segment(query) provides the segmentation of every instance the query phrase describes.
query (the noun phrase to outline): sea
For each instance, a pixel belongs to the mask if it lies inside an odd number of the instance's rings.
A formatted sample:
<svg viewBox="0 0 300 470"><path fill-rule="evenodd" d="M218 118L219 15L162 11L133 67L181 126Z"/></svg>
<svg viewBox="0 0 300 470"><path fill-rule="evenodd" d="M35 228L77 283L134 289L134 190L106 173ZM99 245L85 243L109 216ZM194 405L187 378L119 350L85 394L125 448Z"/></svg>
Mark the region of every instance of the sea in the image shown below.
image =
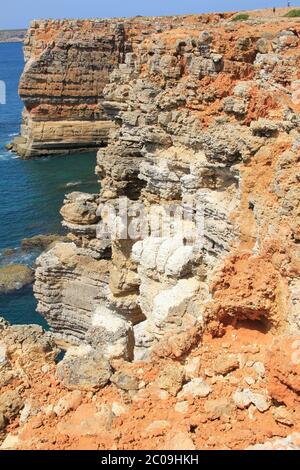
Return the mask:
<svg viewBox="0 0 300 470"><path fill-rule="evenodd" d="M6 104L0 104L0 266L16 263L25 264L32 267L36 258L40 253L38 251L24 252L20 249L22 239L42 234L49 234L64 233L59 212L63 202L65 194L73 191L98 192L99 188L95 174L95 167L96 157L95 153L86 153L72 154L67 156L43 157L25 161L5 149L5 145L19 134L23 106L18 94L18 84L24 65L23 50L22 43L0 43L0 85L5 83L6 93ZM0 314L13 324L39 324L47 328L46 321L36 312L36 301L34 297L32 286L12 294L0 294ZM13 249L13 254L8 255L7 249Z"/></svg>

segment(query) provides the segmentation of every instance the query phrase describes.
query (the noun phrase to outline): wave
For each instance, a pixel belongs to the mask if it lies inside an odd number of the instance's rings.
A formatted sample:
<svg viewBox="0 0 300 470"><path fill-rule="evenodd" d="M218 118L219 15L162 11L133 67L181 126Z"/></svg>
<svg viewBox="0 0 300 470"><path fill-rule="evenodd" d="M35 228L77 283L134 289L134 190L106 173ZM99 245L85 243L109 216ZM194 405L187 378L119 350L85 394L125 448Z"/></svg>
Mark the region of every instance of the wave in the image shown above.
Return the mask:
<svg viewBox="0 0 300 470"><path fill-rule="evenodd" d="M20 134L16 133L11 133L7 135L10 137L18 136Z"/></svg>
<svg viewBox="0 0 300 470"><path fill-rule="evenodd" d="M37 257L39 256L40 252L39 250L33 250L30 252L23 252L19 247L18 249L14 249L16 250L10 254L6 254L5 252L0 252L0 267L3 266L13 264L24 264L28 266L32 267Z"/></svg>
<svg viewBox="0 0 300 470"><path fill-rule="evenodd" d="M73 182L69 182L64 185L64 187L68 188L71 187L75 187L80 185L84 183L81 181L75 181Z"/></svg>

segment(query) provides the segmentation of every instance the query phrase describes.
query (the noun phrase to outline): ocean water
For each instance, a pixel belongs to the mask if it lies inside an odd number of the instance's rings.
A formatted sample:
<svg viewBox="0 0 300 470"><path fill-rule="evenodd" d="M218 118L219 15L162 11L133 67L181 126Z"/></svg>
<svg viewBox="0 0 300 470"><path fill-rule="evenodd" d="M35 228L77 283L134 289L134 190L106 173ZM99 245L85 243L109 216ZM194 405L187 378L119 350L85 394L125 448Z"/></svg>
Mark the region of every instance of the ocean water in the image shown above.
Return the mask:
<svg viewBox="0 0 300 470"><path fill-rule="evenodd" d="M17 43L0 44L0 80L6 83L6 105L0 104L0 265L12 263L20 263L32 265L38 252L25 253L20 250L20 243L23 238L40 234L63 233L59 211L66 193L73 191L97 192L99 188L94 171L96 158L94 153L52 157L47 157L26 161L21 160L4 148L19 132L21 119L22 105L17 93L19 78L24 66L22 44ZM31 288L27 288L15 294L0 295L0 314L15 324L34 323L45 325L43 318L36 312L36 303ZM5 254L6 248L13 248L17 250L14 256L8 258Z"/></svg>

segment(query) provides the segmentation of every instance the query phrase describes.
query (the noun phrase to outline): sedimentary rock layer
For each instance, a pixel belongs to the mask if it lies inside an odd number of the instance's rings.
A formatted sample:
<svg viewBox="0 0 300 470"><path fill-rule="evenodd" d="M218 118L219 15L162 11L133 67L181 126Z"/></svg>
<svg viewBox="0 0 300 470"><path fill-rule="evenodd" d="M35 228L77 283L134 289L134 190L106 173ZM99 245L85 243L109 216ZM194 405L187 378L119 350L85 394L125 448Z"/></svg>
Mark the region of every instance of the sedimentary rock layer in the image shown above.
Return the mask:
<svg viewBox="0 0 300 470"><path fill-rule="evenodd" d="M20 137L16 138L13 144L14 150L25 159L46 154L61 154L76 150L94 150L107 143L108 133L112 123L103 108L103 89L108 82L110 73L121 64L125 63L126 53L131 52L135 45L141 42L143 38L153 33L172 28L173 24L184 25L184 17L172 18L146 18L102 20L49 20L32 22L24 42L24 49L26 65L20 81L19 93L24 103L23 122ZM199 19L195 17L193 21L196 25Z"/></svg>
<svg viewBox="0 0 300 470"><path fill-rule="evenodd" d="M0 426L2 449L90 448L194 450L204 449L281 448L299 449L299 348L300 312L299 149L300 135L299 102L300 22L257 11L244 22L232 21L232 14L104 22L101 39L91 52L102 58L108 30L122 31L124 45L120 60L113 59L104 79L98 69L95 74L101 81L97 105L110 128L106 137L107 145L98 150L96 171L102 184L98 194L74 192L66 195L61 212L70 242L58 243L37 259L35 290L39 311L45 316L53 333L44 334L38 327L11 327L0 320ZM32 38L38 61L38 76L48 76L48 62L40 60L45 49L47 58L53 53L57 67L67 38L94 39L96 22L63 22L37 23ZM24 102L40 118L28 122L32 133L36 122L48 126L54 109L54 99L45 98L36 82L36 95L29 93ZM91 73L71 44L68 70L80 70L79 81ZM78 105L61 96L63 119L79 120ZM74 343L56 366L53 337ZM86 100L82 120L90 124L91 102ZM25 72L32 72L29 58ZM64 89L72 89L73 84L67 82Z"/></svg>
<svg viewBox="0 0 300 470"><path fill-rule="evenodd" d="M96 171L101 182L100 195L74 193L67 196L61 213L73 244L54 249L39 258L35 289L40 309L55 332L90 343L95 336L103 348L107 348L103 327L103 317L113 315L125 322L120 331L124 333L123 355L131 357L131 338L133 325L136 358L148 357L150 351L162 356L181 357L196 345L206 327L217 336L225 325L250 321L260 329L299 331L299 186L297 177L299 136L299 104L297 98L300 26L297 20L262 17L239 23L221 15L198 17L179 17L170 23L170 19L134 19L117 26L109 22L107 27L123 31L125 39L121 61L116 61L100 87L101 115L113 123L108 136L108 146L98 151ZM132 238L127 227L125 237L103 237L110 229L107 217L100 207L118 209L121 200L126 203L134 223L143 230ZM160 225L152 225L151 213L174 211L174 206L188 212L191 217L183 225L202 232L190 235L173 225L170 234L162 233ZM25 96L25 102L34 103L36 116L45 108L37 93L36 100ZM61 31L64 36L73 23L62 22ZM85 64L79 61L80 77L86 76ZM143 204L143 215L137 224L135 217ZM49 37L56 43L58 36L49 31ZM82 22L88 32L93 24ZM69 106L68 113L77 113L76 108ZM105 262L107 276L101 278ZM76 55L70 69L78 64ZM37 38L32 44L42 46ZM30 66L26 66L25 74L30 72ZM49 70L44 64L41 72Z"/></svg>

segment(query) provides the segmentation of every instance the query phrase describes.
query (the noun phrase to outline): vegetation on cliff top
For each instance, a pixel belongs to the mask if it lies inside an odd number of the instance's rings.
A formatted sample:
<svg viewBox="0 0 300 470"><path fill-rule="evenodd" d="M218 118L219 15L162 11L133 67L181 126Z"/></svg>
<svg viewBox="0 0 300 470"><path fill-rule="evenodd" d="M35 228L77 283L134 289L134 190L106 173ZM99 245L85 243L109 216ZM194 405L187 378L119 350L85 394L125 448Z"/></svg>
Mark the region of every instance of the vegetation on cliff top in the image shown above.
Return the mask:
<svg viewBox="0 0 300 470"><path fill-rule="evenodd" d="M230 20L236 22L240 21L244 21L248 20L250 16L248 16L250 15L245 13L242 13L238 14Z"/></svg>
<svg viewBox="0 0 300 470"><path fill-rule="evenodd" d="M286 17L292 18L295 17L300 17L300 9L295 9L291 10L284 15Z"/></svg>

